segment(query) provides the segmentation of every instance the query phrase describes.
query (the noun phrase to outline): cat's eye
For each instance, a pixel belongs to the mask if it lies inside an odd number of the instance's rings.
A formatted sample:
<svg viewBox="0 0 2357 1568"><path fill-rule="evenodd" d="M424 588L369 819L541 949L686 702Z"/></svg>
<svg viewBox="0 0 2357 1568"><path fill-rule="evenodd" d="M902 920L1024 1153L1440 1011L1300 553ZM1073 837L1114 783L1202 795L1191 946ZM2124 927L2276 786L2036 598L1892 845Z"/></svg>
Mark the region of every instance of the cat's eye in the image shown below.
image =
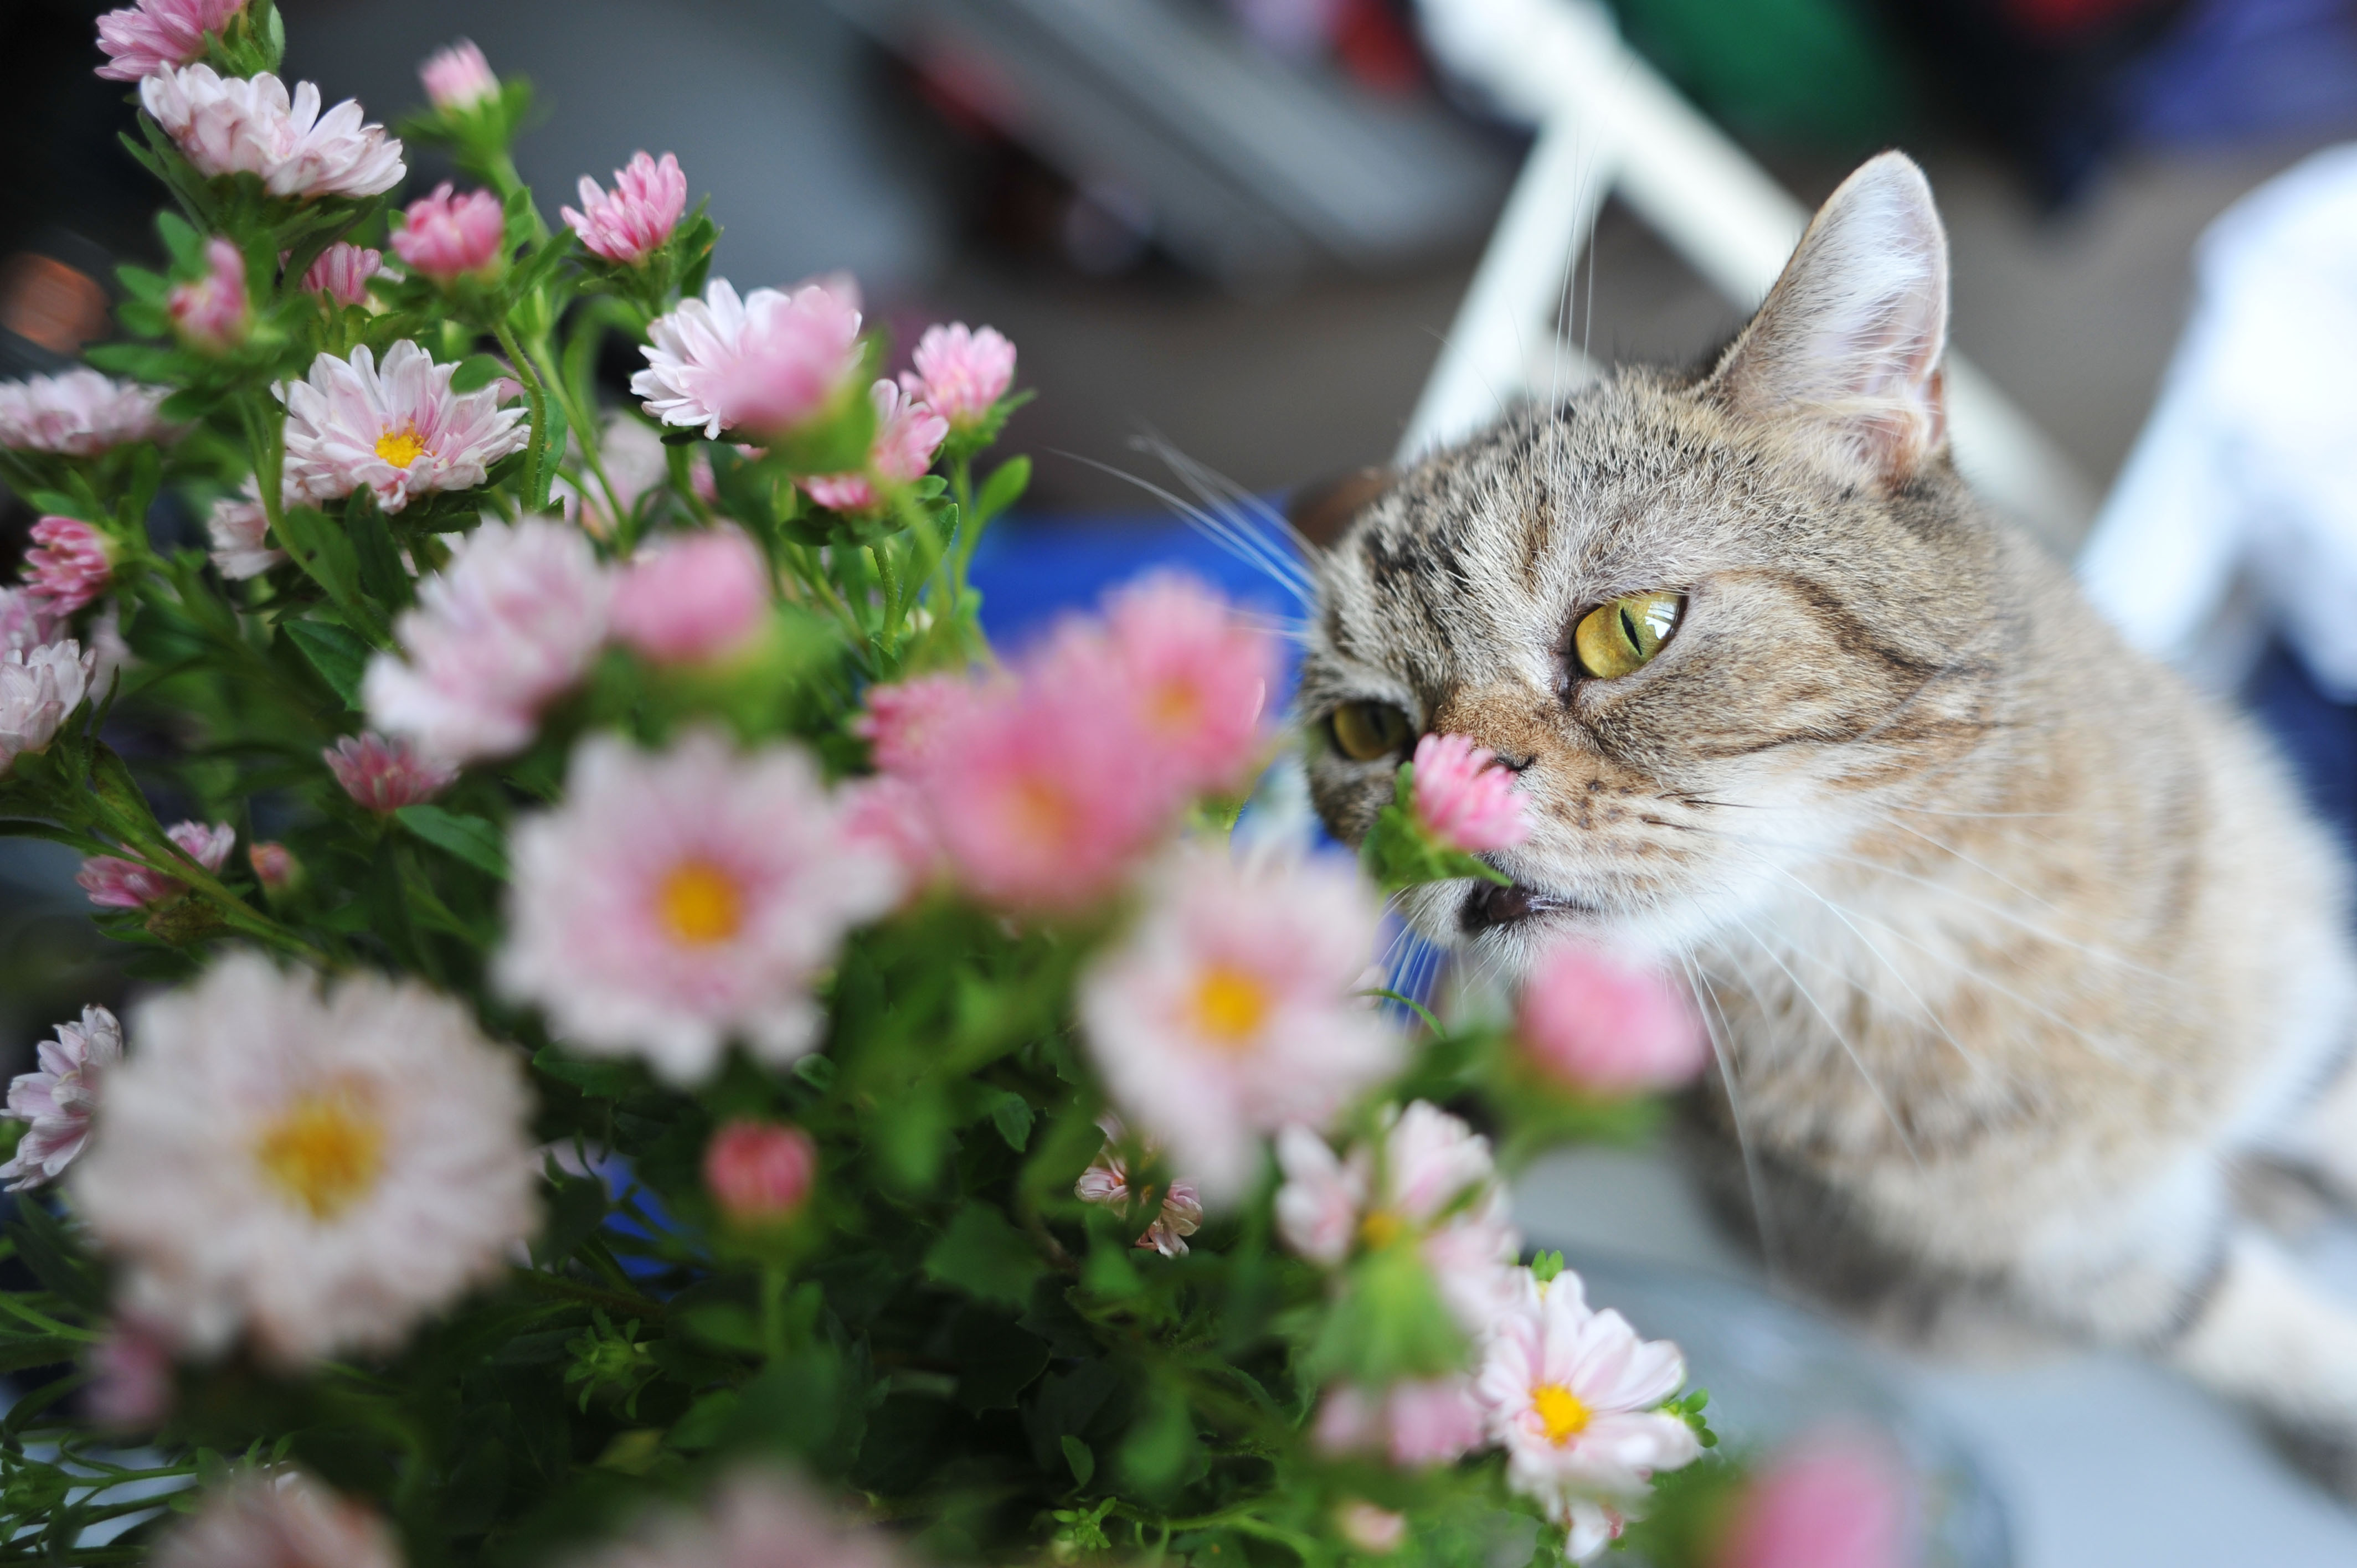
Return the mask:
<svg viewBox="0 0 2357 1568"><path fill-rule="evenodd" d="M1371 701L1352 701L1337 707L1328 722L1334 746L1345 756L1355 761L1371 762L1403 752L1411 736L1411 726L1406 714L1394 705Z"/></svg>
<svg viewBox="0 0 2357 1568"><path fill-rule="evenodd" d="M1608 680L1629 674L1651 660L1676 628L1684 606L1683 596L1675 593L1657 591L1627 595L1602 605L1583 617L1574 630L1574 652L1581 672L1591 677Z"/></svg>

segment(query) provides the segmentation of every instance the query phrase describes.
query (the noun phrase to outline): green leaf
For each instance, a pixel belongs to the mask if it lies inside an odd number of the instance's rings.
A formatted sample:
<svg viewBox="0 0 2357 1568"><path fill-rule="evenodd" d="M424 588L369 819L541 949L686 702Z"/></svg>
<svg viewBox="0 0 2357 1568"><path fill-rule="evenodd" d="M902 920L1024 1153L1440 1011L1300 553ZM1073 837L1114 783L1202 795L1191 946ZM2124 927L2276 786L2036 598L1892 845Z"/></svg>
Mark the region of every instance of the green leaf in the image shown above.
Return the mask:
<svg viewBox="0 0 2357 1568"><path fill-rule="evenodd" d="M993 1123L1007 1144L1018 1153L1024 1150L1035 1120L1035 1113L1029 1102L1021 1096L1011 1091L1006 1091L988 1112Z"/></svg>
<svg viewBox="0 0 2357 1568"><path fill-rule="evenodd" d="M960 1312L951 1326L949 1355L960 1370L956 1394L959 1402L971 1412L1017 1408L1017 1395L1046 1369L1051 1349L1048 1342L996 1312L971 1306Z"/></svg>
<svg viewBox="0 0 2357 1568"><path fill-rule="evenodd" d="M1078 1486L1086 1487L1093 1477L1095 1467L1094 1454L1085 1443L1069 1434L1060 1437L1060 1447Z"/></svg>
<svg viewBox="0 0 2357 1568"><path fill-rule="evenodd" d="M985 480L974 499L974 521L976 528L985 523L1015 503L1028 489L1032 474L1032 460L1026 455L1017 455L997 467Z"/></svg>
<svg viewBox="0 0 2357 1568"><path fill-rule="evenodd" d="M1028 1302L1033 1283L1045 1269L1030 1240L995 1208L978 1200L963 1206L924 1257L922 1269L928 1277L980 1299L1021 1309Z"/></svg>
<svg viewBox="0 0 2357 1568"><path fill-rule="evenodd" d="M500 829L481 817L454 812L428 803L401 807L394 814L396 821L413 835L481 870L496 879L503 880L509 875Z"/></svg>

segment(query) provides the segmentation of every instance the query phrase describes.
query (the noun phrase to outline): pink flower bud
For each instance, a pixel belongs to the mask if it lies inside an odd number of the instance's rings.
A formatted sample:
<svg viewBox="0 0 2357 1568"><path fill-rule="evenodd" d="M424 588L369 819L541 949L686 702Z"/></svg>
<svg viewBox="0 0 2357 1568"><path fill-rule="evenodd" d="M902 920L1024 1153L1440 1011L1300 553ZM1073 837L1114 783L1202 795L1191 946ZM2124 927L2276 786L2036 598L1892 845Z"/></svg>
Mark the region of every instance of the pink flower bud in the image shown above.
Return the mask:
<svg viewBox="0 0 2357 1568"><path fill-rule="evenodd" d="M206 34L223 35L248 0L138 0L137 4L104 13L97 21L98 47L110 58L107 64L95 69L99 78L134 83L157 71L203 59L206 53Z"/></svg>
<svg viewBox="0 0 2357 1568"><path fill-rule="evenodd" d="M340 242L328 247L307 270L300 284L304 290L321 295L337 306L361 305L368 299L368 281L382 269L382 252Z"/></svg>
<svg viewBox="0 0 2357 1568"><path fill-rule="evenodd" d="M1737 1504L1713 1563L1715 1568L1899 1568L1918 1560L1908 1541L1907 1478L1883 1445L1859 1434L1837 1433L1814 1434L1776 1456L1752 1477Z"/></svg>
<svg viewBox="0 0 2357 1568"><path fill-rule="evenodd" d="M611 600L610 626L615 638L651 660L664 664L714 660L746 645L767 623L770 607L770 571L758 547L735 529L722 529L673 537L632 562L620 575Z"/></svg>
<svg viewBox="0 0 2357 1568"><path fill-rule="evenodd" d="M44 516L28 531L34 546L26 555L26 575L29 591L46 599L52 613L60 617L73 614L101 596L110 583L113 553L105 536L86 521L60 516Z"/></svg>
<svg viewBox="0 0 2357 1568"><path fill-rule="evenodd" d="M1015 345L992 327L973 330L963 323L932 326L925 331L912 355L913 371L902 373L901 387L946 420L952 429L963 431L979 425L1011 386L1017 358Z"/></svg>
<svg viewBox="0 0 2357 1568"><path fill-rule="evenodd" d="M877 421L866 472L806 477L799 482L819 503L845 513L878 511L885 499L875 486L877 478L898 486L911 483L926 472L950 428L946 421L885 379L875 381L869 393Z"/></svg>
<svg viewBox="0 0 2357 1568"><path fill-rule="evenodd" d="M430 56L419 68L420 80L431 103L439 111L461 113L473 110L499 98L500 85L481 50L470 41L463 38Z"/></svg>
<svg viewBox="0 0 2357 1568"><path fill-rule="evenodd" d="M703 1167L705 1186L726 1217L738 1225L758 1226L791 1219L805 1203L817 1171L817 1151L809 1134L796 1126L738 1119L723 1125L707 1146Z"/></svg>
<svg viewBox="0 0 2357 1568"><path fill-rule="evenodd" d="M90 1358L91 1379L82 1396L85 1412L97 1425L120 1432L152 1432L170 1413L173 1395L173 1352L170 1341L159 1331L127 1316L93 1347Z"/></svg>
<svg viewBox="0 0 2357 1568"><path fill-rule="evenodd" d="M1495 766L1495 755L1461 735L1428 734L1420 739L1414 754L1414 810L1420 823L1434 839L1448 848L1469 853L1504 848L1525 842L1529 833L1512 771Z"/></svg>
<svg viewBox="0 0 2357 1568"><path fill-rule="evenodd" d="M478 189L455 197L450 182L445 182L433 192L408 206L405 226L393 231L390 242L401 259L418 273L446 286L463 275L489 276L497 273L505 260L504 217L500 199L491 191Z"/></svg>
<svg viewBox="0 0 2357 1568"><path fill-rule="evenodd" d="M1353 1499L1344 1501L1335 1509L1335 1523L1339 1532L1357 1549L1373 1555L1387 1555L1397 1550L1405 1539L1407 1521L1404 1513L1383 1509L1362 1499Z"/></svg>
<svg viewBox="0 0 2357 1568"><path fill-rule="evenodd" d="M1518 1024L1527 1051L1545 1073L1579 1090L1610 1096L1673 1087L1695 1078L1706 1060L1707 1042L1688 996L1658 973L1630 968L1587 947L1572 942L1543 956L1522 993Z"/></svg>
<svg viewBox="0 0 2357 1568"><path fill-rule="evenodd" d="M561 215L589 251L617 264L637 264L667 242L685 209L686 183L674 156L667 152L658 162L640 150L615 177L615 188L610 195L600 189L590 177L581 177L578 188L584 209L561 209Z"/></svg>
<svg viewBox="0 0 2357 1568"><path fill-rule="evenodd" d="M285 891L295 885L300 875L300 865L291 852L282 843L271 841L254 843L249 849L249 863L258 881L266 888L274 892Z"/></svg>
<svg viewBox="0 0 2357 1568"><path fill-rule="evenodd" d="M75 878L93 905L101 908L138 908L162 904L186 891L186 885L173 876L121 857L100 855L85 858ZM209 826L194 821L184 821L167 830L167 837L179 852L208 871L218 872L225 863L235 841L235 829L228 823Z"/></svg>
<svg viewBox="0 0 2357 1568"><path fill-rule="evenodd" d="M242 343L252 328L253 315L246 285L246 268L242 253L228 240L214 236L204 248L209 272L200 279L175 284L167 294L167 309L175 332L188 347L209 355L221 355Z"/></svg>
<svg viewBox="0 0 2357 1568"><path fill-rule="evenodd" d="M458 770L423 755L409 740L366 732L357 736L346 736L320 754L340 786L355 802L372 811L388 815L403 807L430 800L455 781Z"/></svg>

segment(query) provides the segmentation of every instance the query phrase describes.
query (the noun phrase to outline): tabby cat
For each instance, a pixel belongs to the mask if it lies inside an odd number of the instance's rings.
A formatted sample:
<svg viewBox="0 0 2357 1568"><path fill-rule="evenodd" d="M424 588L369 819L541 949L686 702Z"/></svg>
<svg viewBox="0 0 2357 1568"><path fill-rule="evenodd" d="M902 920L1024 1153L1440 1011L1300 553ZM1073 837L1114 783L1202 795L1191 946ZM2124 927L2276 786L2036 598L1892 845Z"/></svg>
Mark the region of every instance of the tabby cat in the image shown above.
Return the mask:
<svg viewBox="0 0 2357 1568"><path fill-rule="evenodd" d="M1355 843L1392 792L1392 775L1421 731L1468 734L1514 769L1534 828L1527 844L1491 856L1513 884L1437 883L1408 899L1416 929L1510 975L1549 941L1585 938L1652 957L1691 977L1719 1051L1703 1113L1731 1139L1728 1168L1771 1257L1833 1297L1921 1331L2003 1314L2158 1356L2333 1453L2357 1452L2357 1311L2325 1297L2230 1201L2238 1165L2297 1162L2343 1199L2357 1200L2357 982L2344 862L2253 725L2122 643L2046 553L1977 506L1946 452L1941 371L1948 308L1946 239L1923 175L1890 153L1860 167L1820 210L1760 311L1706 374L1624 369L1553 407L1527 406L1400 476L1323 555L1300 698L1314 800L1332 830Z"/></svg>

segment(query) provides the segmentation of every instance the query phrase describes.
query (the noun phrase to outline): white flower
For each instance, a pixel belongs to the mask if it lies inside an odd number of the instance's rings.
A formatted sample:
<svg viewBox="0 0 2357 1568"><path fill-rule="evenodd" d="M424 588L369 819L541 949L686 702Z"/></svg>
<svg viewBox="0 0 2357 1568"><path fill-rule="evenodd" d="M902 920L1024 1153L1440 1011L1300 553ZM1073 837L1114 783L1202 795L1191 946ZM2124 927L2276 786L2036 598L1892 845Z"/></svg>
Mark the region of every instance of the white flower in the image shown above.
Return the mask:
<svg viewBox="0 0 2357 1568"><path fill-rule="evenodd" d="M275 196L361 198L383 193L400 183L405 173L400 140L387 135L381 124L364 124L358 102L346 100L321 115L319 91L311 81L299 82L291 102L283 81L265 71L248 79L221 77L206 64L160 70L139 82L140 102L200 174L211 177L251 172Z"/></svg>
<svg viewBox="0 0 2357 1568"><path fill-rule="evenodd" d="M91 687L95 672L95 656L70 639L26 650L11 648L0 652L0 775L23 753L46 751L65 718L81 703Z"/></svg>
<svg viewBox="0 0 2357 1568"><path fill-rule="evenodd" d="M156 412L171 389L119 381L92 370L78 367L53 376L41 375L0 383L0 446L71 456L94 456L118 445L156 438L168 433Z"/></svg>
<svg viewBox="0 0 2357 1568"><path fill-rule="evenodd" d="M27 1122L12 1159L0 1166L0 1176L11 1177L10 1192L43 1186L56 1179L84 1149L105 1076L122 1058L122 1040L117 1018L104 1006L85 1007L80 1024L61 1023L55 1026L56 1040L42 1042L38 1048L38 1070L16 1076L7 1090L6 1116Z"/></svg>
<svg viewBox="0 0 2357 1568"><path fill-rule="evenodd" d="M366 345L354 348L348 362L323 352L315 359L307 380L276 383L272 391L286 407L284 504L332 501L366 484L386 512L399 512L416 494L479 487L491 465L529 444L524 407L501 408L496 386L461 394L451 391L456 363L436 365L421 346L404 338L386 350L381 369Z"/></svg>
<svg viewBox="0 0 2357 1568"><path fill-rule="evenodd" d="M352 972L324 995L314 975L283 972L260 955L238 952L219 961L194 984L145 1004L133 1022L140 1048L112 1073L92 1144L69 1177L75 1203L102 1249L120 1260L124 1305L198 1351L221 1351L243 1330L268 1361L289 1368L350 1350L389 1351L418 1320L497 1273L538 1219L522 1076L515 1056L485 1039L464 1007L415 983Z"/></svg>
<svg viewBox="0 0 2357 1568"><path fill-rule="evenodd" d="M212 563L226 580L242 580L262 575L287 559L285 553L267 543L268 521L254 482L250 478L238 495L215 500L207 521Z"/></svg>
<svg viewBox="0 0 2357 1568"><path fill-rule="evenodd" d="M401 1556L384 1522L368 1508L339 1496L304 1473L289 1468L242 1469L212 1488L193 1515L172 1527L157 1542L151 1560L154 1568L400 1568Z"/></svg>

